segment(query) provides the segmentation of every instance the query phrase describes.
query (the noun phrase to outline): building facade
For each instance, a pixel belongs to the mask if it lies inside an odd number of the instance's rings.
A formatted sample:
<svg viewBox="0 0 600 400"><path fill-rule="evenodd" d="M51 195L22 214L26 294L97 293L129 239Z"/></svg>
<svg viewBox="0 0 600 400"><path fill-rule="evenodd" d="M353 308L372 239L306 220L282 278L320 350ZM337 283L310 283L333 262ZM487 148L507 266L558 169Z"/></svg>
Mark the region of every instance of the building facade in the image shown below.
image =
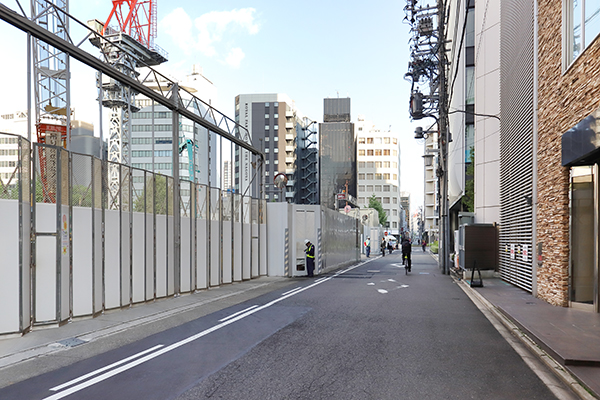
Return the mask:
<svg viewBox="0 0 600 400"><path fill-rule="evenodd" d="M312 181L316 181L316 167L308 160L315 160L314 152L301 153L304 148L315 148L311 143L309 136L305 131L309 124L310 120L304 117L296 107L294 103L286 94L242 94L235 97L235 118L237 123L248 128L251 142L265 153L264 178L264 187L265 199L269 201L281 202L298 203L298 199L303 197L302 191L308 178L300 174L299 170L308 171L299 167L305 162L312 166ZM246 184L238 163L243 155L242 151L236 150L234 182L236 191L242 190ZM274 179L279 176L285 181L285 187L278 187ZM253 185L259 183L255 178Z"/></svg>
<svg viewBox="0 0 600 400"><path fill-rule="evenodd" d="M133 167L160 173L172 177L173 143L173 125L172 112L164 106L157 105L143 96L137 96L136 103L140 110L132 114L131 123L131 163ZM221 165L222 161L221 146L221 138L203 127L184 117L180 117L178 135L179 169L180 178L215 187L221 187ZM178 81L183 89L180 93L183 100L189 100L189 94L202 94L202 100L210 105L216 96L216 90L211 82L203 76L199 67L194 66L193 73ZM149 80L145 84L153 89L166 88L167 81L157 81ZM203 114L206 110L194 110Z"/></svg>
<svg viewBox="0 0 600 400"><path fill-rule="evenodd" d="M598 165L600 161L600 124L596 121L600 114L600 38L600 3L591 0L577 1L572 0L554 1L538 1L538 48L537 124L536 159L537 163L536 188L532 201L536 214L537 296L555 305L575 307L599 312L599 259L600 239L598 230L599 216Z"/></svg>
<svg viewBox="0 0 600 400"><path fill-rule="evenodd" d="M356 125L357 133L358 188L358 203L361 208L368 207L370 197L374 195L381 204L388 218L388 224L385 228L398 239L405 221L401 201L399 180L400 174L399 147L398 134L391 131L381 131L365 120L364 116L358 116Z"/></svg>
<svg viewBox="0 0 600 400"><path fill-rule="evenodd" d="M340 203L351 202L358 197L357 181L357 144L354 125L351 121L351 98L325 98L324 103L324 122L319 124L319 184L320 204L331 209L337 209L340 205L338 201L338 195L344 194L352 198L347 197Z"/></svg>

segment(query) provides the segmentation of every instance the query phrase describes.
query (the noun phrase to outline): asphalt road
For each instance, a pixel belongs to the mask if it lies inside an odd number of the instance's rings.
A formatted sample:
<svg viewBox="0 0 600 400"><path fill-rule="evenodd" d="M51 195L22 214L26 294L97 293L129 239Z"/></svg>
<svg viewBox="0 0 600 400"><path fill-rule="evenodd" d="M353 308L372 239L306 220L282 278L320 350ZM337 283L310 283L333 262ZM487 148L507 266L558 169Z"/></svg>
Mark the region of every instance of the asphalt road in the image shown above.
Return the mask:
<svg viewBox="0 0 600 400"><path fill-rule="evenodd" d="M262 399L551 399L555 397L495 329L450 277L440 274L431 256L414 251L412 272L406 276L398 252L359 266L321 277L294 280L294 284L108 351L1 389L0 399Z"/></svg>

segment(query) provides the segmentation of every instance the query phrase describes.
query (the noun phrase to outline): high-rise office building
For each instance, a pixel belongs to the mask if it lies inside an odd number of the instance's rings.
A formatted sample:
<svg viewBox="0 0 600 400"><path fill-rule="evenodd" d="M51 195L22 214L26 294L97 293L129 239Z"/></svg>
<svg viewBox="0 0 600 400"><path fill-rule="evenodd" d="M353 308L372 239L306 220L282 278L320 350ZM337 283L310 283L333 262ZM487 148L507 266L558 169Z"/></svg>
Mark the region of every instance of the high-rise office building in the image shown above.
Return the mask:
<svg viewBox="0 0 600 400"><path fill-rule="evenodd" d="M152 100L139 96L136 100L136 105L141 109L132 115L131 148L131 162L134 167L161 173L168 176L172 175L173 138L172 119L172 112L162 105L152 104ZM214 133L186 118L181 116L179 120L179 130L178 134L180 165L179 172L182 179L192 180L192 176L197 183L218 187L221 185L220 166L220 145L221 139ZM180 94L184 101L190 97L189 93L195 96L200 96L205 103L211 104L216 95L216 90L211 81L202 75L202 70L195 64L192 73L179 81L181 89ZM145 84L153 89L166 88L169 83L165 79L156 81L149 81ZM200 109L195 112L205 112Z"/></svg>
<svg viewBox="0 0 600 400"><path fill-rule="evenodd" d="M324 122L319 125L319 149L320 153L319 172L319 184L320 204L332 209L336 209L347 202L356 206L357 190L357 153L356 140L354 125L351 121L351 98L326 98L324 102ZM338 196L342 194L346 195L342 202L338 204Z"/></svg>
<svg viewBox="0 0 600 400"><path fill-rule="evenodd" d="M251 143L265 154L264 177L265 186L264 191L265 198L270 201L298 202L298 198L308 198L307 193L314 193L305 187L309 181L316 182L316 176L308 181L304 175L299 174L299 170L308 171L300 166L303 162L312 167L316 175L316 167L312 161L316 158L312 149L310 137L305 140L308 123L308 119L302 116L295 106L294 102L285 94L242 94L235 97L235 114L236 122L249 130ZM237 148L235 156L234 184L236 192L245 192L249 184L252 188L252 193L257 193L257 187L260 177L254 179L250 176L245 176L245 171L241 168L240 161L243 157L243 150ZM277 175L283 175L287 180L286 188L280 188L275 185L274 180Z"/></svg>

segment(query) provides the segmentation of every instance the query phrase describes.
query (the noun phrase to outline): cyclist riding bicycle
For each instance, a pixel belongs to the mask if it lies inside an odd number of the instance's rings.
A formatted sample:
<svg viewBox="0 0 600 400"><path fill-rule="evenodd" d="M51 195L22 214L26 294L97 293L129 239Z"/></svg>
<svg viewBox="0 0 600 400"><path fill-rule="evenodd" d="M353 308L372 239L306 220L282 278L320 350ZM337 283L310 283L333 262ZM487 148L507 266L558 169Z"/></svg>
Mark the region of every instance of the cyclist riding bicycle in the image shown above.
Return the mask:
<svg viewBox="0 0 600 400"><path fill-rule="evenodd" d="M408 238L405 238L402 243L402 258L407 264L407 271L410 272L411 270L411 244Z"/></svg>

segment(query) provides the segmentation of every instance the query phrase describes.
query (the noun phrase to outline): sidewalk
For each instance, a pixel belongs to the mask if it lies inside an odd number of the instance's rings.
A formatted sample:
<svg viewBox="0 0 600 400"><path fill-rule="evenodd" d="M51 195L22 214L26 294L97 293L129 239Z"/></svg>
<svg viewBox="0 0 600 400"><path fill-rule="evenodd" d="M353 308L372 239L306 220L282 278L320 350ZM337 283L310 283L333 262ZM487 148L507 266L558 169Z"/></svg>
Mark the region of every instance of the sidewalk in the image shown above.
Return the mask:
<svg viewBox="0 0 600 400"><path fill-rule="evenodd" d="M459 281L467 291L475 292L490 307L496 309L513 323L531 340L587 388L596 398L600 398L600 314L571 308L557 307L535 297L523 290L507 283L498 278L483 279L483 287L470 287L469 281Z"/></svg>
<svg viewBox="0 0 600 400"><path fill-rule="evenodd" d="M22 361L53 353L88 342L124 331L128 329L164 319L202 307L206 309L204 313L229 306L234 302L241 302L248 298L254 297L262 294L262 290L272 290L275 285L287 285L293 283L291 279L279 277L262 277L251 280L227 285L180 296L161 299L151 302L138 304L128 308L109 311L95 318L87 318L77 319L60 327L34 327L32 331L22 336L0 336L0 369L16 364Z"/></svg>

